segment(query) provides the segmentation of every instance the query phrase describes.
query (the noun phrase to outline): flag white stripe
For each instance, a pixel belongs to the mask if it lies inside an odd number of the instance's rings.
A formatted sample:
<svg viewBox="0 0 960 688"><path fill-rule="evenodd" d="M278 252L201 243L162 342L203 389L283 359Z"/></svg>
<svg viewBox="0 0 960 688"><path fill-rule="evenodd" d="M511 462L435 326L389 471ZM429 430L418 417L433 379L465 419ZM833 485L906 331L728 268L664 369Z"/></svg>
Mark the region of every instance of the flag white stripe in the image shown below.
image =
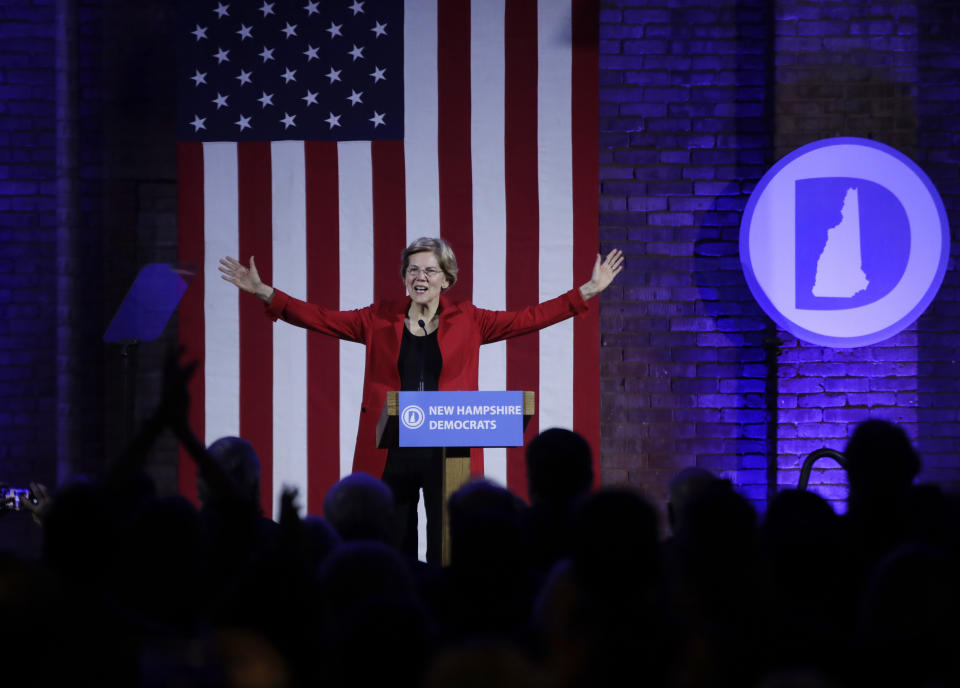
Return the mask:
<svg viewBox="0 0 960 688"><path fill-rule="evenodd" d="M471 3L471 149L473 192L473 264L473 301L481 307L500 310L506 308L506 206L504 180L505 46L505 0L485 0ZM479 358L479 390L506 390L506 342L498 342L481 348ZM493 447L484 452L484 477L506 486L506 449Z"/></svg>
<svg viewBox="0 0 960 688"><path fill-rule="evenodd" d="M407 243L421 236L440 236L439 204L438 111L437 0L406 0L404 7L404 140Z"/></svg>
<svg viewBox="0 0 960 688"><path fill-rule="evenodd" d="M203 143L204 176L204 268L205 426L205 441L208 445L220 436L239 436L239 300L241 296L236 288L222 280L218 267L219 258L232 255L242 261L245 257L239 256L238 219L238 164L236 143Z"/></svg>
<svg viewBox="0 0 960 688"><path fill-rule="evenodd" d="M365 307L373 302L374 263L373 246L373 199L371 146L369 142L352 141L338 143L339 227L340 310L347 310ZM340 418L340 476L352 473L352 465L361 408L365 349L362 344L340 341L340 364L341 372L339 410Z"/></svg>
<svg viewBox="0 0 960 688"><path fill-rule="evenodd" d="M541 0L538 5L538 167L540 232L539 251L540 301L552 298L572 288L573 240L571 107L572 25L570 0ZM573 321L568 320L540 332L540 387L538 398L541 430L553 427L573 428Z"/></svg>
<svg viewBox="0 0 960 688"><path fill-rule="evenodd" d="M279 495L285 485L297 486L303 496L307 487L307 371L306 331L300 328L285 326L273 328L273 477L274 505L278 505ZM274 283L279 289L302 298L307 295L306 232L306 201L304 148L302 142L287 141L271 143L272 190L272 242Z"/></svg>

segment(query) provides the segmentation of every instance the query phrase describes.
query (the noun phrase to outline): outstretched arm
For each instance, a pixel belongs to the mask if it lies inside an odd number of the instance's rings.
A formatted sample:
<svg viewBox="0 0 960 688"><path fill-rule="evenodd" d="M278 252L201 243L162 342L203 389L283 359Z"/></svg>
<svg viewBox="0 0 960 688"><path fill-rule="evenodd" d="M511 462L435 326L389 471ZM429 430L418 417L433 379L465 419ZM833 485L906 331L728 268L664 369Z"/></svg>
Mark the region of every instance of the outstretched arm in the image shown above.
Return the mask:
<svg viewBox="0 0 960 688"><path fill-rule="evenodd" d="M516 311L490 311L483 309L476 309L477 322L480 328L482 344L489 343L521 335L547 327L587 310L586 300L602 292L623 269L623 253L615 248L603 260L599 254L596 259L591 279L579 287L548 301Z"/></svg>
<svg viewBox="0 0 960 688"><path fill-rule="evenodd" d="M245 266L233 257L228 256L220 259L219 269L222 279L233 284L243 291L257 296L267 304L267 313L274 321L279 318L291 324L309 329L350 341L365 342L366 332L366 309L350 311L339 311L320 307L294 298L283 292L263 283L259 276L254 259L251 255L249 268Z"/></svg>
<svg viewBox="0 0 960 688"><path fill-rule="evenodd" d="M228 256L220 259L219 270L223 279L233 284L244 291L255 295L269 305L273 297L274 290L271 286L264 284L260 279L253 256L251 256L249 268L245 266L235 258Z"/></svg>
<svg viewBox="0 0 960 688"><path fill-rule="evenodd" d="M622 251L613 248L601 262L601 256L598 252L591 279L580 287L580 292L585 300L590 299L603 291L622 270L624 260Z"/></svg>

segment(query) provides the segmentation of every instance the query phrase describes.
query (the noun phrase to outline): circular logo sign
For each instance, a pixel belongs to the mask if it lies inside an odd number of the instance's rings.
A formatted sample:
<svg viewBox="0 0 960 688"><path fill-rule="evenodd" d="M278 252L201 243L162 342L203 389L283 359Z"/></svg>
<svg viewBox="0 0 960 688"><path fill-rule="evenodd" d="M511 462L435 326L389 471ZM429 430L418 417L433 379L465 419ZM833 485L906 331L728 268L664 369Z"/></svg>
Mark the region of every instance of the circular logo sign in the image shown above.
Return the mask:
<svg viewBox="0 0 960 688"><path fill-rule="evenodd" d="M413 430L417 429L424 423L425 417L423 409L419 406L414 404L409 404L401 411L401 421L406 428Z"/></svg>
<svg viewBox="0 0 960 688"><path fill-rule="evenodd" d="M867 345L892 337L914 321L929 305L943 282L950 250L950 231L943 203L929 178L914 162L893 148L865 138L829 138L803 146L781 159L763 176L746 205L740 229L740 256L747 284L760 306L777 324L801 340L830 347L853 347Z"/></svg>

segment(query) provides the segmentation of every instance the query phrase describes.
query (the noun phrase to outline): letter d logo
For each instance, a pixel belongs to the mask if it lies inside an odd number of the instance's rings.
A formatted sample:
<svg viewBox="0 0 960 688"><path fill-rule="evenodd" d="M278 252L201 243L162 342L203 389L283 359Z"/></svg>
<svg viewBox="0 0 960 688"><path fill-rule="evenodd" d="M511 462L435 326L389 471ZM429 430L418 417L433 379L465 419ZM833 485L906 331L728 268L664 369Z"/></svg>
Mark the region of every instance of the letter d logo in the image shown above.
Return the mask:
<svg viewBox="0 0 960 688"><path fill-rule="evenodd" d="M943 280L949 255L950 232L943 203L929 178L915 163L898 151L878 142L857 138L831 138L805 145L778 161L761 179L745 208L740 231L740 255L746 281L757 302L778 325L801 340L825 346L852 347L868 345L890 338L915 321L934 298Z"/></svg>

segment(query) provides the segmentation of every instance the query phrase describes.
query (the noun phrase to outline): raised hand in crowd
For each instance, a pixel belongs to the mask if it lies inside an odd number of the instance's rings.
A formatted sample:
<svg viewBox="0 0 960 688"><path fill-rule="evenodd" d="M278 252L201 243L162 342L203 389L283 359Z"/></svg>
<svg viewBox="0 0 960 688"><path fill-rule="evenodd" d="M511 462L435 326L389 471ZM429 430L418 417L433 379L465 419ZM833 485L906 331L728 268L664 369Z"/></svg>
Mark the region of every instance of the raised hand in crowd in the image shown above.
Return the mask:
<svg viewBox="0 0 960 688"><path fill-rule="evenodd" d="M52 501L47 487L40 483L32 481L29 485L29 489L33 499L29 499L21 501L21 506L23 510L30 513L35 523L42 526L45 517L50 507Z"/></svg>

